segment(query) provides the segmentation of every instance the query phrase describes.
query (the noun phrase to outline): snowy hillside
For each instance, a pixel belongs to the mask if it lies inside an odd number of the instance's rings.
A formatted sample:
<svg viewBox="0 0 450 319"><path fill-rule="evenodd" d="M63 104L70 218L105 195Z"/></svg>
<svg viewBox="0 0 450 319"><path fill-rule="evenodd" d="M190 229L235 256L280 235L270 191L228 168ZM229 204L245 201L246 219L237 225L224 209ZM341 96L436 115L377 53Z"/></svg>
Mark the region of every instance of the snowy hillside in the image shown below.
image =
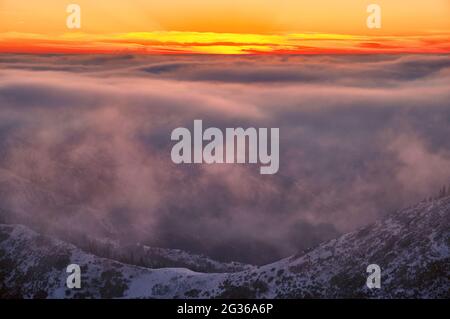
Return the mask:
<svg viewBox="0 0 450 319"><path fill-rule="evenodd" d="M316 248L262 267L247 266L243 271L231 273L201 273L182 268L168 268L152 269L125 264L111 259L97 257L63 241L41 235L21 225L0 225L0 297L51 298L133 298L137 297L152 298L301 298L316 297L339 298L343 297L360 298L414 298L450 298L450 196L421 203L393 214L387 219L322 244ZM66 276L66 266L72 263L80 264L82 271L82 289L65 288ZM365 285L367 276L366 267L370 264L378 264L381 268L381 289L369 290Z"/></svg>

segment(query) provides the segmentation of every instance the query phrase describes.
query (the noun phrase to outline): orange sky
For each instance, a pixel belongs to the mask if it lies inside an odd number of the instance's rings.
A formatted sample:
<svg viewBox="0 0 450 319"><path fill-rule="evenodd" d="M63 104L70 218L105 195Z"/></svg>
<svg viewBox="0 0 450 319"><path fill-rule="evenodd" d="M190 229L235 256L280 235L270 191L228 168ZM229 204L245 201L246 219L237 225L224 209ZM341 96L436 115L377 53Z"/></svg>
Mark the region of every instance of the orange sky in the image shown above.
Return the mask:
<svg viewBox="0 0 450 319"><path fill-rule="evenodd" d="M316 0L312 1L292 0L125 0L41 0L37 1L19 0L0 0L0 52L76 52L85 53L94 52L183 53L209 53L232 54L259 53L299 53L312 54L316 53L433 52L450 52L450 0L341 0ZM382 29L368 29L366 25L366 6L371 3L378 3L382 9ZM72 2L81 6L81 29L75 30L66 28L66 6Z"/></svg>

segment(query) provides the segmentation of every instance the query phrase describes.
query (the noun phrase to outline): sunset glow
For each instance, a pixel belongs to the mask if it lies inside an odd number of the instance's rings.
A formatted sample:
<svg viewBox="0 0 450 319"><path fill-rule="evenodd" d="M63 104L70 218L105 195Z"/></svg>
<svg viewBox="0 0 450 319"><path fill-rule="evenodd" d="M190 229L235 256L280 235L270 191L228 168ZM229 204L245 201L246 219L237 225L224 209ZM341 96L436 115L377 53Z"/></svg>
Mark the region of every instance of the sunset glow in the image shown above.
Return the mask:
<svg viewBox="0 0 450 319"><path fill-rule="evenodd" d="M329 53L450 53L450 2L445 0L419 1L377 1L382 9L382 29L369 29L366 25L368 1L360 0L337 1L325 0L311 2L301 1L276 1L272 0L236 2L232 1L140 1L77 1L81 8L82 28L70 31L66 26L66 7L70 2L58 0L47 0L34 2L2 0L0 4L0 52L85 53L203 53L210 54L295 53L304 54Z"/></svg>

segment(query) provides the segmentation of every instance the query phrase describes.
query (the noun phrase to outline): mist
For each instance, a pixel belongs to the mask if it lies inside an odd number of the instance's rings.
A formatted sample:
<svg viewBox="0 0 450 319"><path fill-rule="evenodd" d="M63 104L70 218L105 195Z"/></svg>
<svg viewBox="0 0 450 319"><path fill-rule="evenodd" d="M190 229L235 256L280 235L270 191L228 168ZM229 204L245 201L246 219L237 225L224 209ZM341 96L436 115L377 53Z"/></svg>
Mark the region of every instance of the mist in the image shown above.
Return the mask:
<svg viewBox="0 0 450 319"><path fill-rule="evenodd" d="M26 55L2 54L0 58L0 216L10 222L36 224L45 229L73 230L101 238L112 238L162 247L178 248L226 261L233 260L256 264L263 264L312 247L323 241L371 223L395 210L415 203L436 193L440 187L450 182L450 57L446 55L340 56L156 56ZM202 119L205 126L224 129L228 127L275 127L280 129L280 167L275 175L260 175L258 166L242 164L174 164L171 160L171 131L178 127L191 127L194 119Z"/></svg>

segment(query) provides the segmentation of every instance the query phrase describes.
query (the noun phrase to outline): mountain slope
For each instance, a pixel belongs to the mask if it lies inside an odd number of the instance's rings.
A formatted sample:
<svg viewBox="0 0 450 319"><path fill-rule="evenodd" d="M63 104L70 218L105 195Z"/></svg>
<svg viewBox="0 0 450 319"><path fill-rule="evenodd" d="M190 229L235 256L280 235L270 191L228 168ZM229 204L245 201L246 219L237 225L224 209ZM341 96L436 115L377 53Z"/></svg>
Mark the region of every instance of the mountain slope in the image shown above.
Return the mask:
<svg viewBox="0 0 450 319"><path fill-rule="evenodd" d="M450 196L428 202L423 202L392 214L389 218L322 244L311 251L296 255L262 267L249 267L245 270L233 273L201 273L182 268L172 268L152 269L134 266L95 256L57 239L43 236L23 226L17 225L0 225L0 297L51 298L81 298L85 297L102 298L207 298L211 297L232 298L301 298L316 297L339 298L345 297L356 298L450 298ZM82 289L65 289L66 266L71 263L79 264L82 269ZM366 267L373 262L381 267L381 289L368 289L365 284L367 276Z"/></svg>

